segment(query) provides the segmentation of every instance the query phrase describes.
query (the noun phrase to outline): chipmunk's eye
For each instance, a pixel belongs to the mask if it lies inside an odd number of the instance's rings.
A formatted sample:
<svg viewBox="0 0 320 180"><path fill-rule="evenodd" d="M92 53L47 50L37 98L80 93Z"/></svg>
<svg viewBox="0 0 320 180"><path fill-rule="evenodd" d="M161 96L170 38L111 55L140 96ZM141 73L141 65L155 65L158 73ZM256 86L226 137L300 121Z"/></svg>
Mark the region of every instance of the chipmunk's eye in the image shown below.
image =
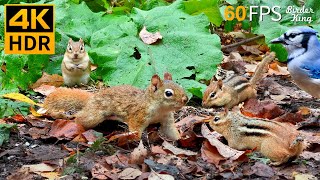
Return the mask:
<svg viewBox="0 0 320 180"><path fill-rule="evenodd" d="M174 95L174 91L171 89L165 89L164 96L167 98L169 98L173 96Z"/></svg>
<svg viewBox="0 0 320 180"><path fill-rule="evenodd" d="M215 123L216 122L220 120L220 117L216 116L214 119Z"/></svg>
<svg viewBox="0 0 320 180"><path fill-rule="evenodd" d="M67 45L69 46L67 48L69 52L72 52L72 48L71 45Z"/></svg>
<svg viewBox="0 0 320 180"><path fill-rule="evenodd" d="M84 46L82 46L84 45L80 46L80 51L84 51Z"/></svg>
<svg viewBox="0 0 320 180"><path fill-rule="evenodd" d="M210 99L211 98L215 97L216 93L212 92L210 95Z"/></svg>

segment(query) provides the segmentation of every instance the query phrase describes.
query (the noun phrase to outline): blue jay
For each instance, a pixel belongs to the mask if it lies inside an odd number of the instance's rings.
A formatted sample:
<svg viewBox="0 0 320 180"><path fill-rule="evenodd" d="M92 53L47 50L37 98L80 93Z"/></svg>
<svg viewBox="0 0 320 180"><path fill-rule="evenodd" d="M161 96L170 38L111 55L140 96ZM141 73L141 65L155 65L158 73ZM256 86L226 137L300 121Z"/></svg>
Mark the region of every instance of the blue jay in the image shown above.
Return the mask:
<svg viewBox="0 0 320 180"><path fill-rule="evenodd" d="M281 43L287 49L288 53L288 69L290 73L292 78L297 85L300 88L316 98L320 98L320 43L316 36L317 32L313 29L309 27L305 26L292 28L279 37L272 40L271 39L271 43Z"/></svg>

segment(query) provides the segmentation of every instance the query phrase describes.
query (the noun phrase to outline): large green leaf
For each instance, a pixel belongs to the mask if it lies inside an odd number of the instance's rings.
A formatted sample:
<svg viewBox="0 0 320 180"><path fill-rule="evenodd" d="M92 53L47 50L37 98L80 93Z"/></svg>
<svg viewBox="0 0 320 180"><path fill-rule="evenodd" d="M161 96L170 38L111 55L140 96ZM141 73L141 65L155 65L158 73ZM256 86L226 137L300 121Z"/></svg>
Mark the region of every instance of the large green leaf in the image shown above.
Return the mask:
<svg viewBox="0 0 320 180"><path fill-rule="evenodd" d="M190 92L194 92L197 88L202 91L205 87L196 81L203 79L209 79L215 73L216 65L221 62L222 54L220 50L220 41L218 35L211 35L208 31L208 27L209 21L205 15L192 16L183 12L183 4L179 1L169 6L155 8L149 11L144 11L135 9L129 20L120 19L111 23L106 24L104 28L92 34L92 37L90 42L91 46L90 55L95 63L99 66L99 71L105 82L111 85L126 84L131 84L140 87L146 87L151 76L155 73L162 74L167 71L172 73L174 78L184 86ZM143 43L138 36L139 31L146 25L148 31L154 32L159 31L163 37L162 41L155 45L148 45ZM135 51L141 55L139 59L134 56ZM194 76L194 79L188 78ZM193 93L198 95L202 93Z"/></svg>
<svg viewBox="0 0 320 180"><path fill-rule="evenodd" d="M185 13L186 12L192 15L197 15L201 13L203 13L209 18L210 22L211 22L217 26L220 26L223 20L222 16L220 12L219 5L219 0L189 0L184 2L185 9Z"/></svg>

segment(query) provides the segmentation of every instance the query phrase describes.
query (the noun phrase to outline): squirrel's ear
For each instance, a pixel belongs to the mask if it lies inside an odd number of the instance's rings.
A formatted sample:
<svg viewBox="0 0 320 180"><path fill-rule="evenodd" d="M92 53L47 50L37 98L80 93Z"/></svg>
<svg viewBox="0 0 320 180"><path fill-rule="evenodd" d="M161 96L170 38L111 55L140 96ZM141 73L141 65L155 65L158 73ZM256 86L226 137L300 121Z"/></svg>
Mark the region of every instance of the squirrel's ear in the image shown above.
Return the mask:
<svg viewBox="0 0 320 180"><path fill-rule="evenodd" d="M80 43L83 43L83 39L81 37L79 40Z"/></svg>
<svg viewBox="0 0 320 180"><path fill-rule="evenodd" d="M157 75L153 75L151 81L152 90L155 91L162 85L162 82L159 76Z"/></svg>
<svg viewBox="0 0 320 180"><path fill-rule="evenodd" d="M69 38L69 39L68 43L72 43L73 42L72 38Z"/></svg>
<svg viewBox="0 0 320 180"><path fill-rule="evenodd" d="M172 75L170 73L166 72L164 74L164 80L172 80Z"/></svg>
<svg viewBox="0 0 320 180"><path fill-rule="evenodd" d="M222 80L218 80L218 86L221 90L223 84Z"/></svg>

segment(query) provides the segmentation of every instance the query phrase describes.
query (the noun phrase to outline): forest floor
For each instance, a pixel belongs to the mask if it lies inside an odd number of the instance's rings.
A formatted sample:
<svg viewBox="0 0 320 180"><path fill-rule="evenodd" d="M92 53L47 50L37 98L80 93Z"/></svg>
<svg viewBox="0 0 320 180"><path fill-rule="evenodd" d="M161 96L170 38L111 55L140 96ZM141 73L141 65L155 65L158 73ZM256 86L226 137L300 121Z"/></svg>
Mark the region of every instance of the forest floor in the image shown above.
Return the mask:
<svg viewBox="0 0 320 180"><path fill-rule="evenodd" d="M244 109L264 117L294 124L305 136L308 146L298 158L292 162L277 166L270 165L270 161L257 152L252 150L244 151L237 151L222 145L227 143L225 139L213 132L208 123L213 117L215 112L221 111L221 108L213 109L207 109L201 108L201 99L191 99L186 107L175 113L176 124L183 138L175 143L170 143L158 133L158 125L149 126L140 141L133 138L134 134L127 133L127 125L113 121L106 121L93 130L83 131L71 120L54 120L49 117L36 117L32 115L24 116L18 115L0 120L0 123L17 123L17 128L11 130L9 142L0 147L0 179L54 179L59 177L63 179L80 179L84 177L102 179L163 179L296 179L320 179L320 100L317 100L301 90L292 82L284 64L273 61L266 75L257 87L259 101L253 100L242 105ZM265 47L253 45L249 46L234 47L239 53L226 53L222 67L227 70L233 70L238 74L252 74L252 66L256 66L256 60L263 56ZM211 138L217 138L221 141L221 145L212 143ZM222 151L232 151L235 155L226 156Z"/></svg>

